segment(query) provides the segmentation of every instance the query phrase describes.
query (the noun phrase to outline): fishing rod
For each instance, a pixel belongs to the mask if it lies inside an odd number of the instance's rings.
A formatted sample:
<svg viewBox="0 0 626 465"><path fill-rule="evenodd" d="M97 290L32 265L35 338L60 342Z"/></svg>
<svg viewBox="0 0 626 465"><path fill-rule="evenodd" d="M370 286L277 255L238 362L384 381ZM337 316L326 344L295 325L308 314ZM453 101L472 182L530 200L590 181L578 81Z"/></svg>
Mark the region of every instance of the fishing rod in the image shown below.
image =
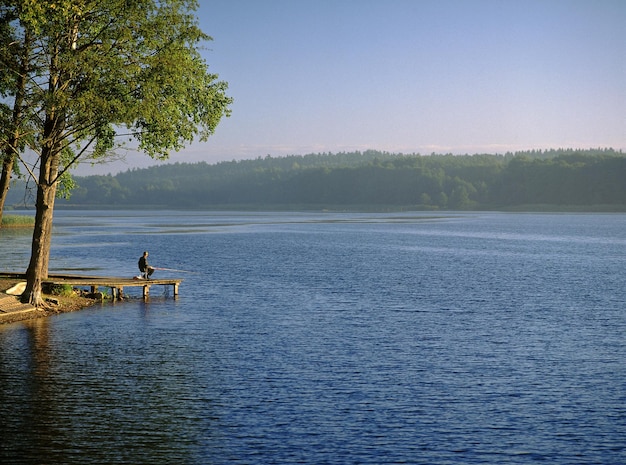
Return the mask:
<svg viewBox="0 0 626 465"><path fill-rule="evenodd" d="M188 271L184 270L167 268L161 267L151 267L154 268L156 270L160 270L177 272L184 273L195 273L197 272Z"/></svg>

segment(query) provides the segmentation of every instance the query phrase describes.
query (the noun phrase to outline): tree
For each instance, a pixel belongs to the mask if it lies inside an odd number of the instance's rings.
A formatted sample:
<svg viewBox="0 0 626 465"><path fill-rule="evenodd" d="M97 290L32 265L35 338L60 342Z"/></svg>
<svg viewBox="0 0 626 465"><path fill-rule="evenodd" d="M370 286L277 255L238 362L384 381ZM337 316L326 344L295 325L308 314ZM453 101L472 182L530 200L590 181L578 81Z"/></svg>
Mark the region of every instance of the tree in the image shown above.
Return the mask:
<svg viewBox="0 0 626 465"><path fill-rule="evenodd" d="M22 108L26 86L26 78L28 71L28 59L31 42L29 33L25 33L21 43L15 40L15 31L12 25L16 18L16 10L11 8L1 8L0 13L0 40L2 44L6 44L0 51L0 61L2 65L0 79L0 95L4 97L13 96L12 110L4 101L0 105L0 122L2 133L0 145L0 160L2 164L2 170L0 176L0 224L3 214L5 201L7 196L17 154L24 146L22 127L23 123L22 117L23 113Z"/></svg>
<svg viewBox="0 0 626 465"><path fill-rule="evenodd" d="M229 115L231 99L226 95L227 84L210 72L199 52L199 45L210 38L199 29L195 12L198 2L191 0L107 0L65 0L53 1L23 0L19 2L2 0L2 8L16 8L15 27L24 44L26 36L32 35L33 46L28 55L29 72L23 108L29 122L36 130L36 136L28 147L38 155L35 166L24 164L37 183L36 211L30 262L26 273L27 285L21 301L42 306L41 282L47 278L55 197L59 187L68 182L69 170L81 161L96 162L110 156L121 143L120 136L136 140L138 149L155 159L164 159L194 139L206 140L214 131L221 118Z"/></svg>

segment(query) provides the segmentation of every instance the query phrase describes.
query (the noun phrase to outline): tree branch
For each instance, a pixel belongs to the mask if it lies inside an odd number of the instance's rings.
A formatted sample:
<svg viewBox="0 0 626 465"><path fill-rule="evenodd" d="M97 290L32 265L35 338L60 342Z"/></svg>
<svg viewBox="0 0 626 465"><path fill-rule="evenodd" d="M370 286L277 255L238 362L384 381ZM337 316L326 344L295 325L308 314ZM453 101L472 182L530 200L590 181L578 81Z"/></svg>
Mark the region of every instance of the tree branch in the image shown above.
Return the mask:
<svg viewBox="0 0 626 465"><path fill-rule="evenodd" d="M51 182L56 183L73 165L85 152L97 138L95 134L85 146L81 149L79 153L73 157L71 161L64 166L57 174L56 178Z"/></svg>

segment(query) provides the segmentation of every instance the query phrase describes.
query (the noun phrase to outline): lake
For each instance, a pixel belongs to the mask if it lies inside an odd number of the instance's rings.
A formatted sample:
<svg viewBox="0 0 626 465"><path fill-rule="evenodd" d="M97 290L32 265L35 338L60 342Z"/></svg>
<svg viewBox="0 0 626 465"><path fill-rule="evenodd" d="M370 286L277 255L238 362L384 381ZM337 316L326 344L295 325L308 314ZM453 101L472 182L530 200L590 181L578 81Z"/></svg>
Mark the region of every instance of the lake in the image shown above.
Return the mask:
<svg viewBox="0 0 626 465"><path fill-rule="evenodd" d="M128 277L137 275L137 259L147 249L151 265L180 271L157 271L153 277L184 277L177 299L155 285L147 302L128 288L128 300L43 319L0 326L0 463L15 464L294 464L381 464L386 463L461 464L626 464L626 214L390 213L285 213L56 211L50 271ZM29 256L29 234L1 232L0 237L0 270L25 270Z"/></svg>

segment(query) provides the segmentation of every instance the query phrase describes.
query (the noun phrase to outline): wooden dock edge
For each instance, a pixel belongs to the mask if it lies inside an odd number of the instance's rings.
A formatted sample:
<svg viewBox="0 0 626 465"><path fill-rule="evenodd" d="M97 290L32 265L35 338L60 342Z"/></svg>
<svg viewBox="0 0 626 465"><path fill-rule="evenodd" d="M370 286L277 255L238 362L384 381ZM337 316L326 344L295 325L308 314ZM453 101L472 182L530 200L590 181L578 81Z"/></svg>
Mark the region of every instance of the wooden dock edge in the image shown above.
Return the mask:
<svg viewBox="0 0 626 465"><path fill-rule="evenodd" d="M177 297L179 293L179 287L183 279L144 279L128 278L93 276L67 275L55 274L49 274L47 279L43 280L43 284L58 285L65 285L87 287L91 289L92 294L97 293L99 287L106 287L110 289L112 300L121 300L123 297L123 291L125 287L142 287L142 295L144 299L148 299L151 286L157 285L164 286L173 286L173 297ZM5 278L25 280L25 273L0 272L0 278Z"/></svg>

